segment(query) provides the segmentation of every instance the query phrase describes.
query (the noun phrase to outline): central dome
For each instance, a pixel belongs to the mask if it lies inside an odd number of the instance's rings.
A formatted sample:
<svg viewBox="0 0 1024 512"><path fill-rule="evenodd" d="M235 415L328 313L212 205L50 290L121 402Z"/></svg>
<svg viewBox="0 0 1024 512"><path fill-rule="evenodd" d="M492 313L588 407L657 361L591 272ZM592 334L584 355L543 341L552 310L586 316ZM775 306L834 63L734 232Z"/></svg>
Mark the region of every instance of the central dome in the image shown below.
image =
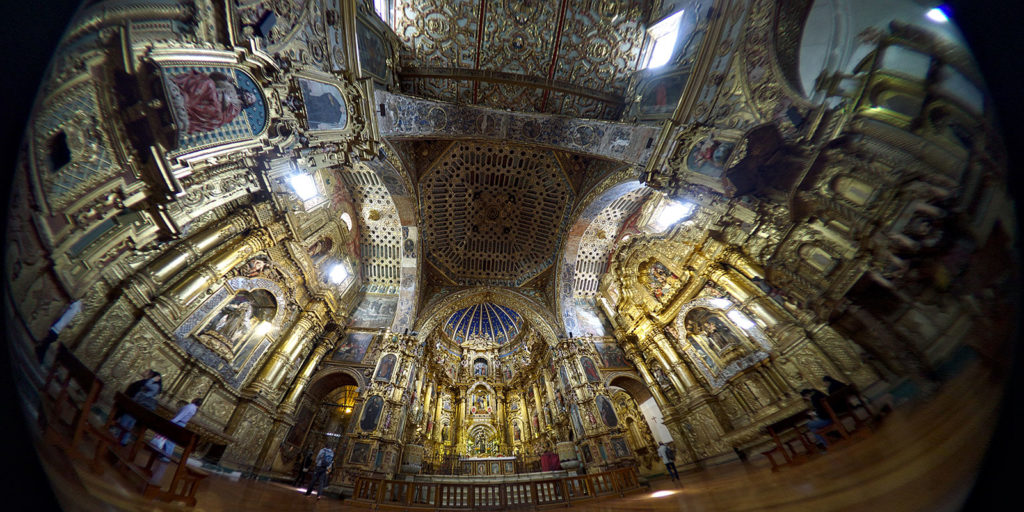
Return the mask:
<svg viewBox="0 0 1024 512"><path fill-rule="evenodd" d="M452 314L446 322L443 330L448 337L458 343L463 343L471 339L480 338L500 344L513 340L522 328L523 320L519 314L510 308L489 302L483 302L459 310Z"/></svg>

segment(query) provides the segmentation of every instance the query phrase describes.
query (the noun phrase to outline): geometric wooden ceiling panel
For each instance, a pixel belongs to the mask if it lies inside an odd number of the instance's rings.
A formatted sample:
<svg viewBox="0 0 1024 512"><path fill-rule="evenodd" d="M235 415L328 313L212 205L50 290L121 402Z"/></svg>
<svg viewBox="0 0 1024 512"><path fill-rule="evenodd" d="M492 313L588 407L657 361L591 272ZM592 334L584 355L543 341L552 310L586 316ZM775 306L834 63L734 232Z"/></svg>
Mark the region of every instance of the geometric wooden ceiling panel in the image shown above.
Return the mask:
<svg viewBox="0 0 1024 512"><path fill-rule="evenodd" d="M406 92L435 99L519 111L553 113L588 118L615 119L620 115L630 80L638 69L652 2L648 0L555 1L501 0L417 0L399 2L392 28L404 44L400 50L402 89Z"/></svg>
<svg viewBox="0 0 1024 512"><path fill-rule="evenodd" d="M551 265L576 196L553 150L483 143L455 142L419 181L419 199L427 259L452 281L463 286L476 285L519 286Z"/></svg>

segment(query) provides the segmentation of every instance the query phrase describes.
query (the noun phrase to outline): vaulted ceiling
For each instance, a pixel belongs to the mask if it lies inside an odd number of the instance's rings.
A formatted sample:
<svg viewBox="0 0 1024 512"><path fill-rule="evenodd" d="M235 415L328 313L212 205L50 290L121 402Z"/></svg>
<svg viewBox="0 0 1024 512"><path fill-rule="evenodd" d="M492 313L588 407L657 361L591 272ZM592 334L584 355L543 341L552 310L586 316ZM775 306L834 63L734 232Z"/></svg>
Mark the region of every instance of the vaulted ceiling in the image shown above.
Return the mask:
<svg viewBox="0 0 1024 512"><path fill-rule="evenodd" d="M418 0L398 3L392 27L404 44L400 53L402 68L400 75L403 91L435 99L518 111L553 113L589 118L614 119L621 114L630 80L639 66L651 2L626 0L581 1L497 0Z"/></svg>

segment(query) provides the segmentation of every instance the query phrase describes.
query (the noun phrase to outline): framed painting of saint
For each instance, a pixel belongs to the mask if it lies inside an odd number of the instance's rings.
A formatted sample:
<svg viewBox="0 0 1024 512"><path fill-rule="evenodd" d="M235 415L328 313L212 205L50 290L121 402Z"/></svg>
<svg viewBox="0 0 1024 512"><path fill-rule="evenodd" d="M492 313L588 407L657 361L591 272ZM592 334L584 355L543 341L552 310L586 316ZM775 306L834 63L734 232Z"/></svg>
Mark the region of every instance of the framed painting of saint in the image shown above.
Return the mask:
<svg viewBox="0 0 1024 512"><path fill-rule="evenodd" d="M346 127L348 120L348 108L339 87L318 81L305 78L297 78L302 95L308 129L313 131L330 130L342 130Z"/></svg>
<svg viewBox="0 0 1024 512"><path fill-rule="evenodd" d="M379 396L373 396L366 400L359 426L362 431L367 432L373 431L376 427L380 417L381 411L383 407L383 398Z"/></svg>
<svg viewBox="0 0 1024 512"><path fill-rule="evenodd" d="M251 75L240 69L225 65L166 65L162 67L162 81L171 115L178 135L178 147L170 154L178 155L195 150L237 141L255 138L263 132L267 125L267 107L261 89Z"/></svg>
<svg viewBox="0 0 1024 512"><path fill-rule="evenodd" d="M611 402L608 398L602 395L598 395L595 400L602 420L608 427L616 427L618 423L618 420Z"/></svg>
<svg viewBox="0 0 1024 512"><path fill-rule="evenodd" d="M393 373L396 360L396 356L393 354L388 354L381 358L374 380L377 381L390 381Z"/></svg>
<svg viewBox="0 0 1024 512"><path fill-rule="evenodd" d="M588 382L600 382L600 376L596 367L592 360L588 357L582 357L580 360L582 366Z"/></svg>

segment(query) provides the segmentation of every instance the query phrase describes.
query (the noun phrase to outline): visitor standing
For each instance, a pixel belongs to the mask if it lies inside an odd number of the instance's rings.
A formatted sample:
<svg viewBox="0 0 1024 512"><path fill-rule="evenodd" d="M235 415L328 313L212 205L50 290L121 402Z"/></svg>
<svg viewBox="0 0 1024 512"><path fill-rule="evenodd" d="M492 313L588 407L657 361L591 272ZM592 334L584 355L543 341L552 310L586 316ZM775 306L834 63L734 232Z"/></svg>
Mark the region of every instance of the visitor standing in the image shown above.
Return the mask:
<svg viewBox="0 0 1024 512"><path fill-rule="evenodd" d="M310 495L315 486L318 500L322 497L322 490L333 463L334 453L329 447L325 446L317 454L315 462L315 467L312 479L304 495Z"/></svg>
<svg viewBox="0 0 1024 512"><path fill-rule="evenodd" d="M658 452L669 474L670 478L674 481L679 481L679 476L675 464L675 451L664 442L662 442L658 448Z"/></svg>

